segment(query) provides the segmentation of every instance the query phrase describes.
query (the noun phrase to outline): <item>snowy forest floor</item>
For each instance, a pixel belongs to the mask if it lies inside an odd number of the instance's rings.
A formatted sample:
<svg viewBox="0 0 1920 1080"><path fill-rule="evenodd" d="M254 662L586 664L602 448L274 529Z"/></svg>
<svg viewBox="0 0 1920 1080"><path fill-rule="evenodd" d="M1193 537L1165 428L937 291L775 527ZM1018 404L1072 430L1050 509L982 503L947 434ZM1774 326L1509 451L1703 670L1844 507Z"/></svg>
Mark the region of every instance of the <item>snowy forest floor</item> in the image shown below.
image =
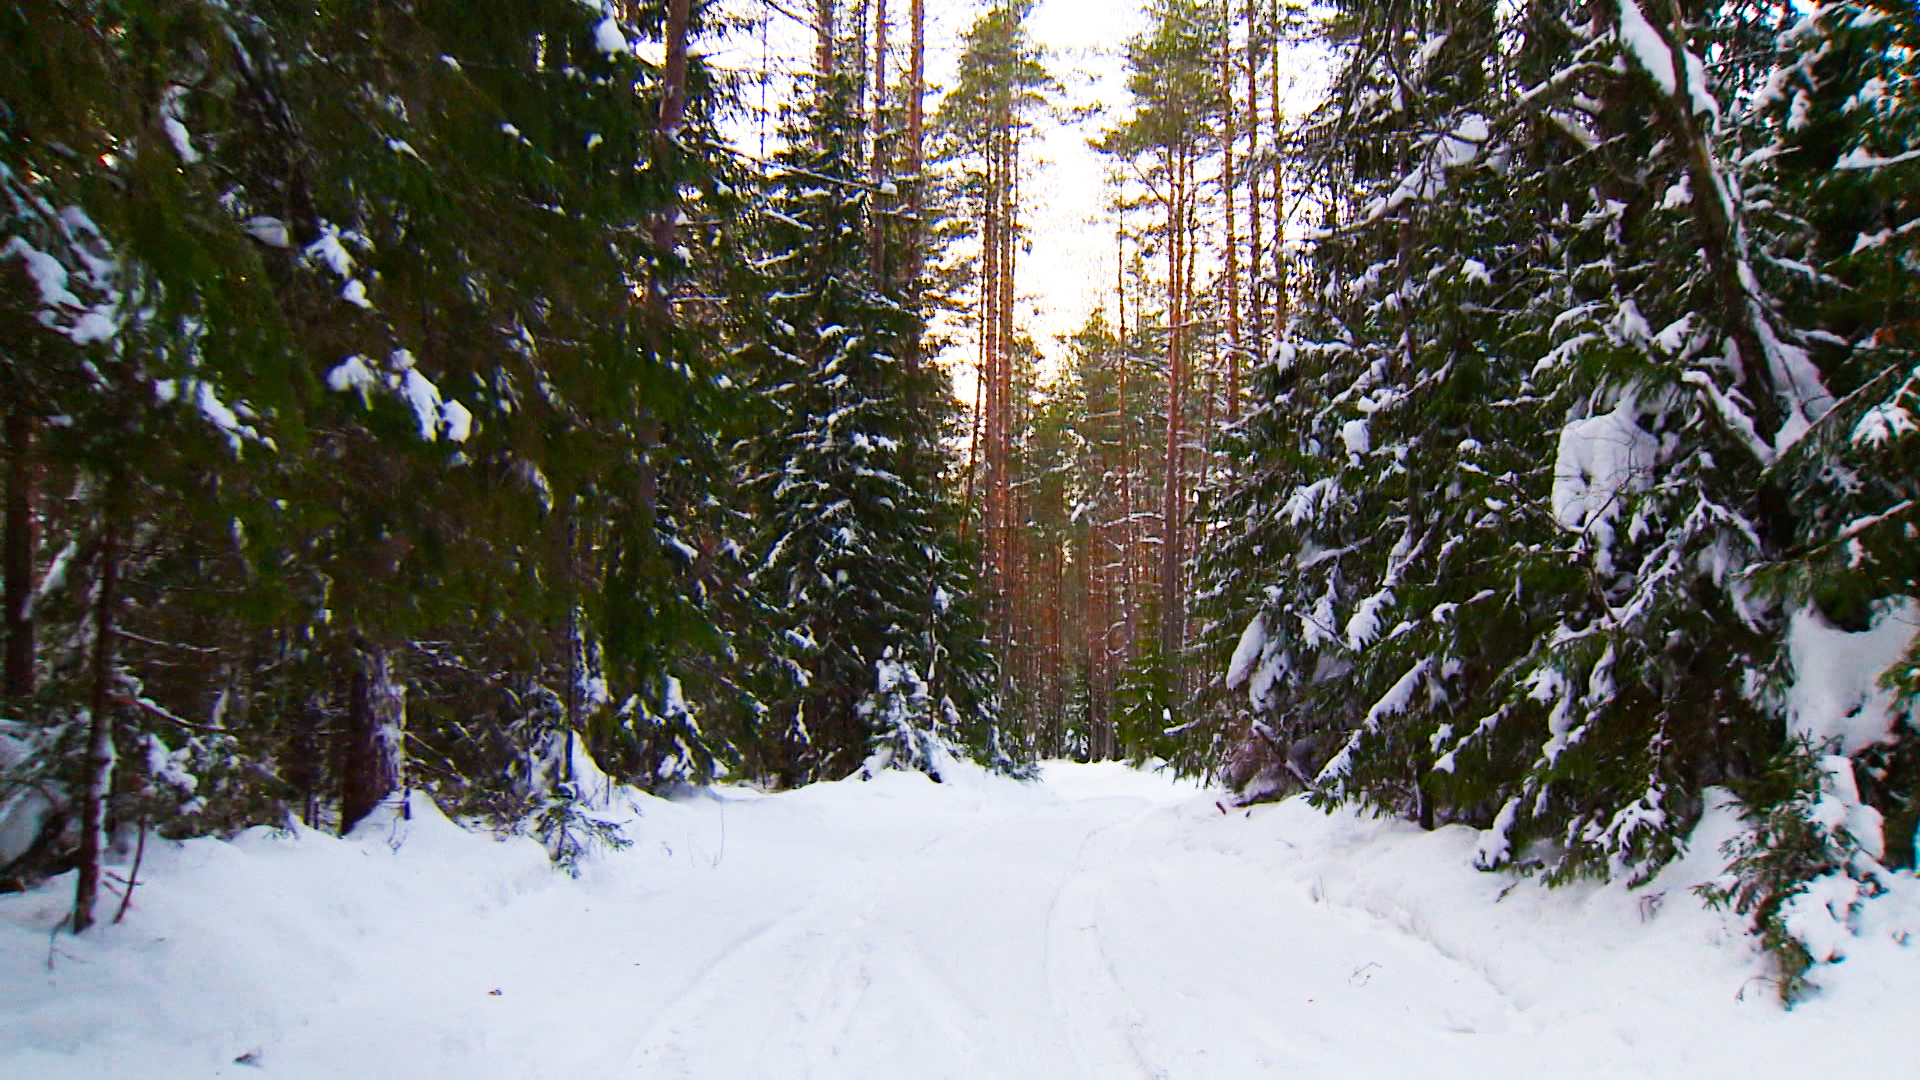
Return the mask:
<svg viewBox="0 0 1920 1080"><path fill-rule="evenodd" d="M71 877L0 900L0 1076L17 1077L928 1077L1726 1077L1893 1074L1913 1059L1920 992L1920 901L1895 894L1870 903L1844 963L1818 969L1821 990L1784 1012L1738 919L1703 910L1688 888L1719 873L1718 843L1736 826L1726 812L1707 817L1688 856L1643 890L1587 884L1560 889L1468 868L1476 833L1316 812L1296 801L1222 813L1215 794L1117 765L1049 764L1036 784L970 773L942 786L903 772L772 795L727 788L675 801L618 795L632 848L594 857L576 881L552 870L532 840L498 841L460 830L416 795L412 820L372 822L349 839L258 829L233 840L150 846L128 919L78 938L51 932L70 902Z"/></svg>

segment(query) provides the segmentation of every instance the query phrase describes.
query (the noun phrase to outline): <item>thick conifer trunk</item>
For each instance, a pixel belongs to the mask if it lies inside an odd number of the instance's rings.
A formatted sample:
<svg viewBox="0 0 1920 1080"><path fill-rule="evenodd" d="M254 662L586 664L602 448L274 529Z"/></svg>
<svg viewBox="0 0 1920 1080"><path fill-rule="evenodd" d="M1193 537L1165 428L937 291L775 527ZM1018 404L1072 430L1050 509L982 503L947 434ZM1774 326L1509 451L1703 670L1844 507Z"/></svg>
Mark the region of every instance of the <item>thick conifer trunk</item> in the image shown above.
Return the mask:
<svg viewBox="0 0 1920 1080"><path fill-rule="evenodd" d="M343 836L401 787L404 768L404 688L394 682L388 651L381 645L364 644L357 649L351 683L341 776L342 782L340 830Z"/></svg>

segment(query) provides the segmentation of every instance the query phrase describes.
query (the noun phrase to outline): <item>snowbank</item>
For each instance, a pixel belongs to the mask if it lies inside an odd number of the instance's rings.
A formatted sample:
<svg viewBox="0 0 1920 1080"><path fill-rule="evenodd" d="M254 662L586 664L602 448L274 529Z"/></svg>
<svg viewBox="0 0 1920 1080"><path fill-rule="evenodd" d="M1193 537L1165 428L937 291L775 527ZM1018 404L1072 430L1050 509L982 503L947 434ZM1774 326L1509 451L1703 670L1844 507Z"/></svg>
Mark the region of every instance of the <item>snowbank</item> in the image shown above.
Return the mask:
<svg viewBox="0 0 1920 1080"><path fill-rule="evenodd" d="M50 933L69 903L71 879L0 900L0 1076L15 1077L797 1077L1497 1077L1755 1077L1820 1072L1895 1076L1912 1055L1911 1019L1920 1003L1920 907L1909 879L1859 913L1842 963L1817 969L1821 989L1793 1012L1782 1011L1738 919L1704 910L1688 891L1721 871L1716 848L1738 825L1725 809L1708 816L1687 857L1642 891L1590 884L1561 890L1469 868L1478 833L1316 812L1296 801L1223 812L1217 794L1119 766L1051 764L1029 785L974 771L941 785L908 771L777 794L721 788L670 802L622 791L605 803L634 846L588 860L578 881L553 872L536 842L471 834L416 796L407 815L382 813L345 840L304 830L254 830L234 840L151 846L129 918L79 938Z"/></svg>

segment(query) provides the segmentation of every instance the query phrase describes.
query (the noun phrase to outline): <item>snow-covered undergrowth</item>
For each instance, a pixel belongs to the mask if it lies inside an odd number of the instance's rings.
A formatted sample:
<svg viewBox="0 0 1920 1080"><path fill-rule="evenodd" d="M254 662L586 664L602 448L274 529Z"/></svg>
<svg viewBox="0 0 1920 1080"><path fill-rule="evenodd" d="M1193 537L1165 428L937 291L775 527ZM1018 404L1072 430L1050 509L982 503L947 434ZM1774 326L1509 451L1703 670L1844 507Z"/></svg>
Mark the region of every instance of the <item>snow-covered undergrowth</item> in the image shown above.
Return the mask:
<svg viewBox="0 0 1920 1080"><path fill-rule="evenodd" d="M71 879L0 900L0 1077L889 1077L1462 1077L1896 1075L1911 1065L1920 988L1920 904L1911 877L1855 914L1844 962L1815 969L1816 993L1786 1012L1764 979L1768 967L1736 918L1703 909L1689 889L1720 872L1719 844L1739 826L1728 810L1709 814L1686 856L1643 890L1588 884L1561 889L1470 868L1478 834L1314 811L1297 801L1222 812L1215 794L1115 765L1048 765L1036 784L964 772L942 785L904 771L774 795L725 788L670 802L618 792L607 810L634 844L587 860L577 880L553 871L538 843L467 833L416 794L410 821L384 815L345 840L299 830L149 847L128 919L78 938L52 932L68 905Z"/></svg>

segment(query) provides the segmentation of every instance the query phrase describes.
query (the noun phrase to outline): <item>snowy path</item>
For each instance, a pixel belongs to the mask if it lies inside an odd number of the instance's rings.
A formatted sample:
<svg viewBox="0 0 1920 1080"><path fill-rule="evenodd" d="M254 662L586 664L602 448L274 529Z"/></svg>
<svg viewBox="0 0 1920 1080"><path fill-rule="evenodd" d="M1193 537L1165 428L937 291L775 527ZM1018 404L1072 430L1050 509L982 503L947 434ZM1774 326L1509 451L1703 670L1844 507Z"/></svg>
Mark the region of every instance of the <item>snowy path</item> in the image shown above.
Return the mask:
<svg viewBox="0 0 1920 1080"><path fill-rule="evenodd" d="M1210 795L1114 766L1051 766L1042 785L983 778L941 786L903 774L770 796L734 791L672 803L641 799L632 849L598 860L577 883L550 873L532 844L482 841L427 813L369 840L253 833L233 843L197 842L161 855L126 924L80 942L46 935L65 898L58 890L0 899L0 1077L1030 1077L1063 1078L1776 1076L1795 1060L1838 1070L1912 1060L1911 1009L1920 999L1920 949L1864 938L1848 980L1789 1015L1772 1002L1743 939L1681 893L1706 864L1676 866L1667 904L1614 888L1541 889L1464 869L1473 834L1319 815L1292 804L1221 814Z"/></svg>

